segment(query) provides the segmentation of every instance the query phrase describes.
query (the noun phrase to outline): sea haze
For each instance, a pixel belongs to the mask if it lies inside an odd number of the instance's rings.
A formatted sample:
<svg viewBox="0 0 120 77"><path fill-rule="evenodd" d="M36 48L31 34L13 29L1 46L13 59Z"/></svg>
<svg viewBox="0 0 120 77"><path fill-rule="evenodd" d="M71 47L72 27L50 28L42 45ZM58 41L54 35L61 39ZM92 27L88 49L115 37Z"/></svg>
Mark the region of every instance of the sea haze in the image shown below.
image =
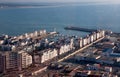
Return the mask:
<svg viewBox="0 0 120 77"><path fill-rule="evenodd" d="M73 35L77 34L78 35L83 36L85 33L74 31L65 31L64 28L66 26L75 26L89 28L100 29L111 30L115 32L120 32L120 8L119 10L120 6L119 4L81 4L67 4L67 5L63 3L61 4L56 4L44 3L34 5L29 4L29 5L24 4L20 5L16 4L7 4L1 3L0 6L0 34L17 35L22 34L27 32L31 32L36 30L45 29L49 31L51 31L55 29L63 34L69 34Z"/></svg>

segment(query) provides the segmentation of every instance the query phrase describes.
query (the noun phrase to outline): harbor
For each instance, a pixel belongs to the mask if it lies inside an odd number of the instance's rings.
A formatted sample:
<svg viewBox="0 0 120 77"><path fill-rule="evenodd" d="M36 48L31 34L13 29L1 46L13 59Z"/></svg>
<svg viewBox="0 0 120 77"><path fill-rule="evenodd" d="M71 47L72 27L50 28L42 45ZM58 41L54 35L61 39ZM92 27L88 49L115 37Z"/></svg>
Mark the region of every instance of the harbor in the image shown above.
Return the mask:
<svg viewBox="0 0 120 77"><path fill-rule="evenodd" d="M104 40L109 36L105 34L105 30L97 30L82 28L77 28L80 29L87 30L87 33L89 29L90 30L88 35L87 35L84 37L80 37L61 35L60 32L52 31L54 32L48 32L45 30L36 31L32 33L26 33L22 35L18 36L13 36L13 37L6 35L1 36L0 39L0 63L3 62L3 64L0 64L0 72L1 72L6 75L4 76L7 77L11 76L14 77L27 77L29 76L34 77L39 75L39 74L43 75L45 74L43 72L46 70L48 70L50 64L55 62L56 63L61 63L74 56L78 54L83 52L86 49L90 47L95 45L96 46L95 44L99 43ZM107 61L103 60L96 60L96 62L101 64L103 63L107 63ZM102 57L98 55L97 57L95 54L95 59L91 59L88 61L93 61ZM82 60L84 59L75 58L75 60ZM91 54L86 54L86 56L90 55ZM95 53L98 50L94 50ZM116 65L114 66L118 66L120 65ZM111 54L113 55L112 52ZM90 32L91 31L93 32ZM86 59L87 61L87 58ZM77 67L76 68L77 70Z"/></svg>
<svg viewBox="0 0 120 77"><path fill-rule="evenodd" d="M73 55L91 45L95 42L100 39L103 39L105 35L104 32L105 34L104 30L93 32L95 33L88 34L90 35L83 38L81 37L76 37L78 38L71 36L67 37L63 36L57 36L57 39L53 39L56 37L57 32L46 32L46 30L42 30L40 31L36 31L32 33L26 33L23 35L12 37L11 37L7 35L1 37L1 41L0 40L1 46L1 51L5 51L3 52L1 52L1 61L5 62L6 63L4 64L9 63L5 61L9 61L11 64L15 61L18 66L12 66L11 68L11 65L6 65L8 66L7 68L5 67L4 70L2 69L1 70L1 71L9 73L10 68L11 69L14 70L14 67L18 72L18 73L24 71L23 69L30 67L31 67L31 65L36 67L38 65L40 66L38 67L43 67L39 71L43 69L47 68L48 62L55 58L57 58L58 62L59 62ZM14 55L17 57L10 57L6 55ZM37 71L33 72L33 74L31 70L31 74L33 75L36 74ZM7 60L3 57L9 57L8 60ZM55 37L52 39L47 36ZM27 71L26 73L24 72L23 76L27 74ZM80 49L76 51L76 48ZM1 68L4 68L2 67L3 65L1 64ZM2 40L3 39L8 39L6 40ZM16 59L13 58L17 58L17 62ZM78 43L78 44L76 43L77 41ZM24 57L23 58L23 59L20 58ZM26 60L27 64L25 62ZM40 65L44 65L44 67L43 66ZM18 68L16 69L15 67L16 67ZM22 63L23 65L20 64ZM74 50L74 54L73 52ZM30 60L27 60L28 59ZM25 64L27 65L24 65ZM30 74L30 71L29 72ZM21 73L20 74L21 76Z"/></svg>

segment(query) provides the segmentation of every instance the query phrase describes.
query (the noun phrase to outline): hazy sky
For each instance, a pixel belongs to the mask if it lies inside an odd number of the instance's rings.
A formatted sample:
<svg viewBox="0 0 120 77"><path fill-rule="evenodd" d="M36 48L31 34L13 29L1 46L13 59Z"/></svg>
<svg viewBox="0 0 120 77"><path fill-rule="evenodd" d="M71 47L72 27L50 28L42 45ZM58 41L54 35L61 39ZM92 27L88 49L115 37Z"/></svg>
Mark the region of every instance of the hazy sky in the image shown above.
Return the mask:
<svg viewBox="0 0 120 77"><path fill-rule="evenodd" d="M108 2L113 3L120 3L120 0L0 0L0 2L107 2L110 3Z"/></svg>

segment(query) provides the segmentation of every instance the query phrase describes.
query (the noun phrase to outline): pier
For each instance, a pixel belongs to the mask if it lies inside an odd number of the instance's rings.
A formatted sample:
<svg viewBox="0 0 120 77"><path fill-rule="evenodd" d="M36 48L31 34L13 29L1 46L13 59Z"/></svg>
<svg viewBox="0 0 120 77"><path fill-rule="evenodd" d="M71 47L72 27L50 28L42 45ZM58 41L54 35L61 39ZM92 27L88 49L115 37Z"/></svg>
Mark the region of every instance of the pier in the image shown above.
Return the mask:
<svg viewBox="0 0 120 77"><path fill-rule="evenodd" d="M92 33L90 32L96 32L98 30L93 29L83 28L77 27L70 26L63 28L66 30L72 30L79 31L88 32Z"/></svg>

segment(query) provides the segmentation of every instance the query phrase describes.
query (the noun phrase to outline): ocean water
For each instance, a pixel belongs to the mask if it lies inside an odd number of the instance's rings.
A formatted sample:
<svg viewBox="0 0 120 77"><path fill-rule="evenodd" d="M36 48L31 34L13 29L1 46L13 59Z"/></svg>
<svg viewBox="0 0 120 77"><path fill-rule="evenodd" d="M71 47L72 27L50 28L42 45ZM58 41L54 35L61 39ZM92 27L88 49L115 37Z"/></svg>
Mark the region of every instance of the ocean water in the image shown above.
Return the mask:
<svg viewBox="0 0 120 77"><path fill-rule="evenodd" d="M26 8L0 8L0 34L17 35L23 34L28 32L32 32L36 30L46 29L47 31L51 31L55 30L61 33L61 34L70 35L78 35L83 36L88 33L73 31L68 31L64 30L64 27L69 26L76 26L80 27L89 28L100 29L111 30L114 32L120 32L120 5L116 4L116 5L109 4L111 5L81 5L77 4L77 5L56 6L52 7L46 7L40 6L42 7Z"/></svg>

